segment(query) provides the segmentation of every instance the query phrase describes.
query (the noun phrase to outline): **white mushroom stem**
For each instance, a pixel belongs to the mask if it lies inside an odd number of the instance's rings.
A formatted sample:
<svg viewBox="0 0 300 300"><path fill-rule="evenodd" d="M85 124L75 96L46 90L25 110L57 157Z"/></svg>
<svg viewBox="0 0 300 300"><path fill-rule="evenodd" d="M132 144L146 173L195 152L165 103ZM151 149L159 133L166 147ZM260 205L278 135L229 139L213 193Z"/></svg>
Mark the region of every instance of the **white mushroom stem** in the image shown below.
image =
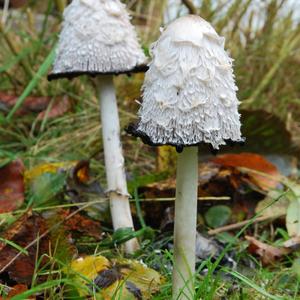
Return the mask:
<svg viewBox="0 0 300 300"><path fill-rule="evenodd" d="M123 153L120 138L120 127L117 103L115 90L113 82L113 76L107 75L97 77L97 85L101 110L101 116L105 163L107 180L108 192L110 200L110 208L114 230L121 228L134 228L130 209L129 198L127 187ZM135 238L125 243L125 251L128 253L132 253L139 248L138 242Z"/></svg>
<svg viewBox="0 0 300 300"><path fill-rule="evenodd" d="M197 201L198 179L198 147L187 147L178 157L176 190L175 213L174 238L174 256L173 279L173 299L180 300L193 299L194 291L195 256L196 233L197 217Z"/></svg>

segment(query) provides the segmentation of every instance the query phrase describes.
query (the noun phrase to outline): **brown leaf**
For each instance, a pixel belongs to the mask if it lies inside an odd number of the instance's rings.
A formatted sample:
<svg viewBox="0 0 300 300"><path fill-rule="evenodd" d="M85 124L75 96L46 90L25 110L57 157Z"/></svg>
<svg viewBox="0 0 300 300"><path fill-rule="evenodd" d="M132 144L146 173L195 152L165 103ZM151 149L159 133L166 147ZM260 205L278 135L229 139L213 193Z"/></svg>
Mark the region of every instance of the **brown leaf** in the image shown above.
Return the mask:
<svg viewBox="0 0 300 300"><path fill-rule="evenodd" d="M14 286L13 286L10 291L7 297L9 298L20 294L28 290L28 289L27 285L22 284L18 284ZM28 298L31 299L35 299L33 298Z"/></svg>
<svg viewBox="0 0 300 300"><path fill-rule="evenodd" d="M47 111L47 110L40 113L39 114L37 118L38 120L42 120L46 117L49 119L53 119L55 118L63 115L71 109L71 103L68 97L66 96L61 99L56 99L56 100L49 111Z"/></svg>
<svg viewBox="0 0 300 300"><path fill-rule="evenodd" d="M26 98L21 108L17 111L17 115L25 115L32 112L40 112L46 109L52 99L49 97L35 97L31 96ZM0 93L0 103L5 106L8 110L14 106L17 102L18 98L16 95L11 95L3 93Z"/></svg>
<svg viewBox="0 0 300 300"><path fill-rule="evenodd" d="M24 225L27 221L27 220L32 214L31 210L29 210L18 219L13 224L3 235L2 233L2 238L5 240L9 240L9 241L14 239L15 235L17 235L20 231ZM0 242L0 252L3 250L6 245L4 242Z"/></svg>
<svg viewBox="0 0 300 300"><path fill-rule="evenodd" d="M79 214L76 214L71 218L65 221L64 225L66 230L73 232L75 231L100 240L102 232L100 223L92 220L87 217L84 216ZM70 210L62 210L60 216L61 214L61 218L65 218L70 214Z"/></svg>
<svg viewBox="0 0 300 300"><path fill-rule="evenodd" d="M35 270L36 256L38 254L48 253L49 243L47 238L43 238L28 249L28 255L23 254L18 257L12 264L8 266L5 272L7 272L10 278L18 283L30 284ZM21 219L9 227L5 234L6 237L11 237L11 241L24 248L47 230L46 224L44 219L37 215L33 215L25 219ZM19 252L18 250L8 245L4 246L0 252L0 269L6 266Z"/></svg>
<svg viewBox="0 0 300 300"><path fill-rule="evenodd" d="M239 154L227 154L218 156L212 160L213 162L226 167L232 167L236 168L241 167L249 169L263 173L274 178L269 178L265 176L255 173L249 172L248 175L252 180L254 184L255 184L260 188L264 190L268 190L276 188L278 184L279 180L280 174L276 166L275 166L264 158L263 156L257 154L251 153L243 153Z"/></svg>
<svg viewBox="0 0 300 300"><path fill-rule="evenodd" d="M263 264L264 265L268 265L273 264L284 256L290 253L291 251L292 250L282 247L275 247L262 242L250 236L245 236L246 240L250 243L248 247L248 249L251 254L255 254L259 256Z"/></svg>
<svg viewBox="0 0 300 300"><path fill-rule="evenodd" d="M48 105L51 103L52 97L39 97L31 96L26 98L21 108L19 108L16 114L20 116L26 115L32 113L38 113L38 120L43 120L46 115L48 119L52 119L61 116L65 113L71 109L71 102L67 96L61 97L57 97L54 101L51 107L48 112ZM3 93L0 93L0 102L5 108L7 110L11 109L17 102L18 98L16 95L11 95Z"/></svg>
<svg viewBox="0 0 300 300"><path fill-rule="evenodd" d="M21 160L17 160L12 162L0 169L0 213L5 213L10 212L14 210L22 205L24 200L24 175L23 177L24 171L24 165Z"/></svg>

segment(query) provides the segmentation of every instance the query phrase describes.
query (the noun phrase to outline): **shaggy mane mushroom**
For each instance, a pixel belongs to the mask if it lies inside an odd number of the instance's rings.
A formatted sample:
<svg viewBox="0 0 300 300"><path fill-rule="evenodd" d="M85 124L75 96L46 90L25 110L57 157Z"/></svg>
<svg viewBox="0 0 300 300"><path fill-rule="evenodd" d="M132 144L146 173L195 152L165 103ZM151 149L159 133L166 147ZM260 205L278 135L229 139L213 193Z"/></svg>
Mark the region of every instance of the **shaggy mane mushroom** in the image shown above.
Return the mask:
<svg viewBox="0 0 300 300"><path fill-rule="evenodd" d="M115 90L112 75L142 71L146 69L146 58L139 44L136 32L130 21L125 5L118 0L75 0L64 10L64 20L56 53L56 57L52 71L48 78L50 80L61 78L71 78L81 75L97 76L96 83L100 101L102 128L108 191L112 218L114 229L134 227L130 209L122 150L120 138L120 125ZM125 243L125 249L127 253L132 253L139 247L136 238Z"/></svg>
<svg viewBox="0 0 300 300"><path fill-rule="evenodd" d="M153 44L151 49L152 61L146 74L143 89L143 102L139 112L140 121L126 130L134 136L139 136L146 143L150 145L174 145L181 154L178 155L176 198L175 205L174 250L173 285L173 299L192 299L194 291L193 278L195 270L195 251L197 206L198 168L198 144L203 143L211 144L214 149L218 149L229 140L235 142L242 142L240 118L238 111L239 102L236 95L238 89L235 83L232 65L233 61L224 49L224 38L220 37L211 25L200 17L189 15L176 20L163 31L158 41Z"/></svg>

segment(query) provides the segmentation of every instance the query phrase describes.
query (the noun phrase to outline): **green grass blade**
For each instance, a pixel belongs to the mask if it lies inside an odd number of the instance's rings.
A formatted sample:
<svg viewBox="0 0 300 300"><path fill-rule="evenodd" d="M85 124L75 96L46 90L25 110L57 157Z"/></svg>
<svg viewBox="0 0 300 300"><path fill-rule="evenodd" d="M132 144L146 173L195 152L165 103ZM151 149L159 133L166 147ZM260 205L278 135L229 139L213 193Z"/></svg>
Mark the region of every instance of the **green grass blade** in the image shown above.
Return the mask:
<svg viewBox="0 0 300 300"><path fill-rule="evenodd" d="M6 118L9 122L15 113L20 107L28 96L31 94L32 90L36 87L39 82L41 78L41 77L45 75L52 64L55 54L55 47L54 47L41 66L30 82L25 89L22 94L17 101L17 102L10 112Z"/></svg>
<svg viewBox="0 0 300 300"><path fill-rule="evenodd" d="M278 296L271 295L270 293L269 293L264 289L256 284L248 278L245 276L235 271L226 270L227 272L228 273L241 281L245 284L254 289L258 292L266 297L267 297L267 299L278 300L282 300L285 298Z"/></svg>
<svg viewBox="0 0 300 300"><path fill-rule="evenodd" d="M0 237L0 241L14 248L20 252L26 255L28 255L28 251L23 248L17 244L11 241Z"/></svg>
<svg viewBox="0 0 300 300"><path fill-rule="evenodd" d="M43 42L40 41L33 43L32 47L24 48L18 55L14 57L7 63L4 66L0 67L0 73L6 72L7 71L15 65L19 63L20 61L33 52L35 52L42 43Z"/></svg>
<svg viewBox="0 0 300 300"><path fill-rule="evenodd" d="M76 287L76 285L73 280L67 279L61 279L57 280L54 280L48 281L44 283L30 289L31 290L26 291L21 294L15 296L10 299L13 300L23 300L28 299L28 297L37 293L45 291L47 289L60 286L62 284L68 284Z"/></svg>

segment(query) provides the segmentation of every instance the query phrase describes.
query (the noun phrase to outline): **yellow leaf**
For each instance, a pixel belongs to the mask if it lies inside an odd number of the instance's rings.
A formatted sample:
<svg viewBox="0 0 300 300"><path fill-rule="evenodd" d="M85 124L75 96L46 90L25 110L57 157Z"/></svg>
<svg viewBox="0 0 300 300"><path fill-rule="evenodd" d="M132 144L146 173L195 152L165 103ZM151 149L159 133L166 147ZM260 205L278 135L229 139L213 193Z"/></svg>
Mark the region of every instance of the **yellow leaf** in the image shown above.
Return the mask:
<svg viewBox="0 0 300 300"><path fill-rule="evenodd" d="M67 162L47 163L36 166L29 170L25 171L25 182L28 183L32 182L35 179L46 173L50 173L54 174L61 170L65 171L75 167L78 163L78 161L67 161Z"/></svg>
<svg viewBox="0 0 300 300"><path fill-rule="evenodd" d="M86 257L77 259L71 263L71 269L76 272L79 273L87 278L91 280L94 280L100 272L109 268L110 264L110 263L105 257L101 256L88 256Z"/></svg>
<svg viewBox="0 0 300 300"><path fill-rule="evenodd" d="M113 299L126 300L132 300L141 299L146 300L150 299L154 293L158 292L163 280L161 275L154 270L137 261L125 259L115 259L110 262L109 260L102 256L86 256L88 257L78 259L72 262L71 269L77 273L76 280L82 284L87 284L87 281L82 278L80 280L80 275L93 281L101 290L96 296L96 299L107 300ZM83 296L87 296L86 289L82 286L78 285L79 293Z"/></svg>

